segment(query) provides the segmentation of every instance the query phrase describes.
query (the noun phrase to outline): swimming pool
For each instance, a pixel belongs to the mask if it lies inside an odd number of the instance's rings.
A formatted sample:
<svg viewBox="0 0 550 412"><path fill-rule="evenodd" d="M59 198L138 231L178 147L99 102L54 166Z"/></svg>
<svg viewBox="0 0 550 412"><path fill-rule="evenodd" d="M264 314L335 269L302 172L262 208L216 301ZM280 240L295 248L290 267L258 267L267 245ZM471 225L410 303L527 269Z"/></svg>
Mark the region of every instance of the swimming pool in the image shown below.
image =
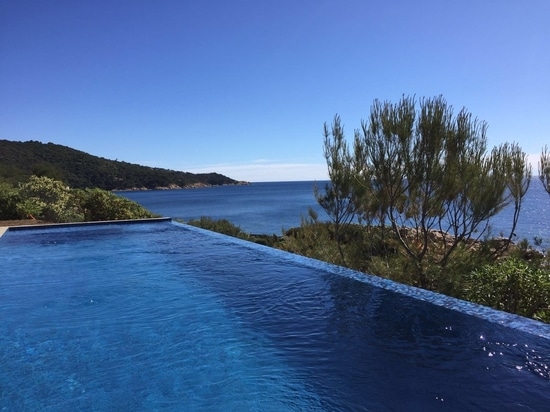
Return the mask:
<svg viewBox="0 0 550 412"><path fill-rule="evenodd" d="M550 326L282 252L169 221L133 224L102 224L7 231L0 240L0 410L223 410L243 411L453 410L546 410L550 401Z"/></svg>

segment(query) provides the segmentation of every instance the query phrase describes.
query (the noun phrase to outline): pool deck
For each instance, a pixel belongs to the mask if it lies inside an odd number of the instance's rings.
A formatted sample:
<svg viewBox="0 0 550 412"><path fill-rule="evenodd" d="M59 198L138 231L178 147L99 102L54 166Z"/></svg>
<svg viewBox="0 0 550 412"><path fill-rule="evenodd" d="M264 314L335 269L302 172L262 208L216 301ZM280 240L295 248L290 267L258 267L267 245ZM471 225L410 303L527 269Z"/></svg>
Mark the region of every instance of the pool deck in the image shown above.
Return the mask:
<svg viewBox="0 0 550 412"><path fill-rule="evenodd" d="M4 226L0 226L0 237L7 231L9 227Z"/></svg>

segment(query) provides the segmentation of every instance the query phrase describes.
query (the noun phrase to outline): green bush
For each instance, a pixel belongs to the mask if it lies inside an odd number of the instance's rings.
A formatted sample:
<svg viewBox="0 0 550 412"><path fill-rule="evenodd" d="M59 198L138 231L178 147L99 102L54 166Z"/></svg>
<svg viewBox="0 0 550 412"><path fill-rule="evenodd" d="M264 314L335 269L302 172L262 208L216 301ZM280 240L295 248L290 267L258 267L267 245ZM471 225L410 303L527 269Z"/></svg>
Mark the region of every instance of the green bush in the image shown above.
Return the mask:
<svg viewBox="0 0 550 412"><path fill-rule="evenodd" d="M242 231L240 227L235 225L226 219L213 220L212 218L203 216L199 219L194 219L187 222L190 225L202 228L208 230L213 231L224 234L230 236L240 238L246 238L248 237L246 233Z"/></svg>
<svg viewBox="0 0 550 412"><path fill-rule="evenodd" d="M5 184L0 184L0 219L33 218L56 223L88 221L135 219L144 218L150 218L156 216L140 205L128 199L119 196L111 192L99 189L89 189L83 190L70 188L64 183L45 176L31 176L28 182L19 186L19 188L11 188Z"/></svg>
<svg viewBox="0 0 550 412"><path fill-rule="evenodd" d="M130 200L117 195L111 192L100 189L87 189L78 191L78 195L80 199L80 204L86 221L119 220L148 218L156 216L138 204Z"/></svg>
<svg viewBox="0 0 550 412"><path fill-rule="evenodd" d="M32 175L28 182L20 186L19 193L21 200L17 207L19 214L24 217L31 217L41 219L52 222L76 222L84 220L84 216L81 211L77 199L74 195L74 192L64 183L45 176L40 177Z"/></svg>
<svg viewBox="0 0 550 412"><path fill-rule="evenodd" d="M0 183L0 220L6 220L17 219L21 216L18 211L17 206L20 201L19 191L11 185L6 183Z"/></svg>
<svg viewBox="0 0 550 412"><path fill-rule="evenodd" d="M252 235L244 231L238 226L237 226L226 219L213 220L212 218L203 216L199 219L194 219L187 222L187 224L204 229L220 233L259 244L266 246L275 247L279 244L279 238L275 235Z"/></svg>
<svg viewBox="0 0 550 412"><path fill-rule="evenodd" d="M294 253L306 256L380 276L393 278L397 267L401 268L404 262L396 262L399 258L397 251L398 245L393 237L382 228L378 227L365 227L355 224L351 224L336 230L334 223L318 222L313 214L308 217L302 217L301 226L287 230L282 241L277 244L278 248Z"/></svg>
<svg viewBox="0 0 550 412"><path fill-rule="evenodd" d="M544 321L550 323L550 271L530 264L516 258L510 258L495 264L485 265L469 274L466 279L463 297L468 300L497 309Z"/></svg>

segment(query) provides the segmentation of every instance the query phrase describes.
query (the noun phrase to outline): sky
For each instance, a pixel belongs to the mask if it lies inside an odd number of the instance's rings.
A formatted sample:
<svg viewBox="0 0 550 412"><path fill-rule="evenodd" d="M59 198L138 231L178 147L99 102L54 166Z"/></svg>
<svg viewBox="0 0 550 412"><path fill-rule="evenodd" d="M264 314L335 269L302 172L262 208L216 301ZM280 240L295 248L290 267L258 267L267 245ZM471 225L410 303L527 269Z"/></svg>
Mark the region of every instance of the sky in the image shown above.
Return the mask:
<svg viewBox="0 0 550 412"><path fill-rule="evenodd" d="M536 164L543 147L550 144L550 0L472 0L452 1L430 0L231 0L48 0L1 0L0 5L0 140L53 142L109 159L196 173L218 172L237 180L256 181L324 180L328 177L323 151L323 123L330 124L337 113L341 118L349 141L363 119L367 119L374 99L396 102L405 94L422 98L442 95L457 111L463 107L488 125L489 148L505 142L517 142Z"/></svg>

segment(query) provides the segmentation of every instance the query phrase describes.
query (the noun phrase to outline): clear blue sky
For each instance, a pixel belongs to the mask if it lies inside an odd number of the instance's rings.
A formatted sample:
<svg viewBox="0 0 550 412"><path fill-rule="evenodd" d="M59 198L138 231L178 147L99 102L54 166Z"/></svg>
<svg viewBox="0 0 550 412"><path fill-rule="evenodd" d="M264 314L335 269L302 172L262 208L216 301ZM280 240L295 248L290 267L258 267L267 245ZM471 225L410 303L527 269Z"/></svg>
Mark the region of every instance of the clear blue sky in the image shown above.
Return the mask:
<svg viewBox="0 0 550 412"><path fill-rule="evenodd" d="M193 172L219 172L240 180L261 181L326 179L326 167L322 153L322 128L337 112L342 118L350 141L361 120L367 118L373 99L397 101L403 94L430 97L442 94L457 110L463 107L489 124L489 146L515 141L536 158L545 144L550 144L550 0L377 1L351 0L200 0L108 0L51 1L4 0L0 2L0 139L50 141L110 159Z"/></svg>

